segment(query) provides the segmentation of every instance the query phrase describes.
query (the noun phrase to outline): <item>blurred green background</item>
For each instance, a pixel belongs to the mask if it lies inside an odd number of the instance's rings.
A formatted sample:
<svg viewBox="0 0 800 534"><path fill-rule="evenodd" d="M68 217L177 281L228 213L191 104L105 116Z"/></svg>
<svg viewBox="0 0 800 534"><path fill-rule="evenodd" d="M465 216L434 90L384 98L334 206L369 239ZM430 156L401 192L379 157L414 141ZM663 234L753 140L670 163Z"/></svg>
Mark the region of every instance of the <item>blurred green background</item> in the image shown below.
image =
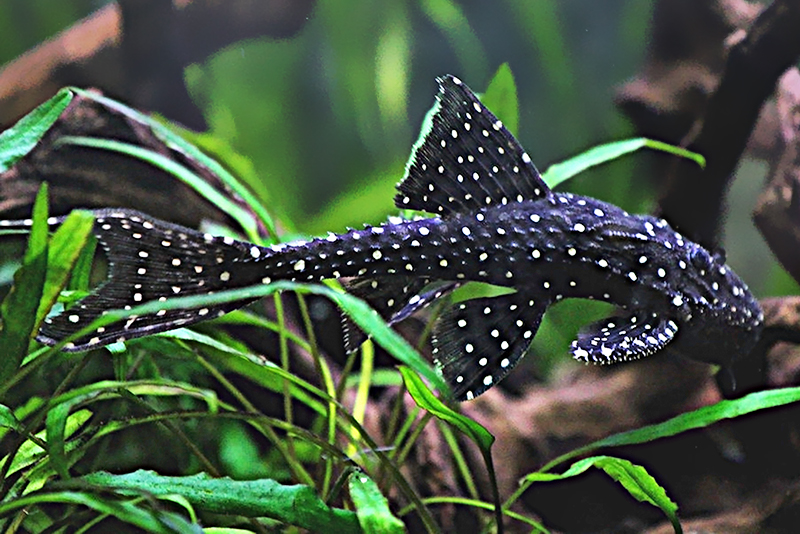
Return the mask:
<svg viewBox="0 0 800 534"><path fill-rule="evenodd" d="M191 65L185 72L186 83L211 128L202 142L254 188L289 232L316 234L382 221L396 210L391 201L424 114L433 103L436 75L456 74L476 91L483 91L499 65L508 63L516 78L520 107L519 139L541 170L594 145L635 135L628 123L613 105L614 89L640 71L644 58L653 0L607 0L603 2L539 0L320 0L304 28L290 40L261 39L234 44L202 64ZM725 244L730 262L759 295L793 292L797 289L775 262L749 219L765 165L749 162L742 167L731 199ZM105 4L97 1L4 0L0 5L0 63L10 60ZM598 168L568 182L563 188L608 200L636 213L652 209L654 189L646 178L650 155L638 154ZM586 320L581 304L569 308L567 336ZM549 340L564 349L569 337ZM546 327L537 339L548 343Z"/></svg>
<svg viewBox="0 0 800 534"><path fill-rule="evenodd" d="M450 73L459 76L476 91L483 91L495 70L506 61L516 76L521 112L520 139L541 168L592 145L629 135L630 131L611 103L614 87L635 73L642 62L651 1L612 0L601 3L543 0L457 1L449 0L321 0L301 33L288 41L260 40L236 43L205 63L188 67L185 78L195 101L202 107L214 138L244 156L251 165L237 169L269 202L271 208L301 231L315 233L348 225L381 221L392 209L392 186L398 181L423 116L434 100L436 76ZM0 62L6 62L104 4L95 1L9 1L0 2ZM606 180L584 179L576 186L618 203L626 203L626 188L613 185Z"/></svg>

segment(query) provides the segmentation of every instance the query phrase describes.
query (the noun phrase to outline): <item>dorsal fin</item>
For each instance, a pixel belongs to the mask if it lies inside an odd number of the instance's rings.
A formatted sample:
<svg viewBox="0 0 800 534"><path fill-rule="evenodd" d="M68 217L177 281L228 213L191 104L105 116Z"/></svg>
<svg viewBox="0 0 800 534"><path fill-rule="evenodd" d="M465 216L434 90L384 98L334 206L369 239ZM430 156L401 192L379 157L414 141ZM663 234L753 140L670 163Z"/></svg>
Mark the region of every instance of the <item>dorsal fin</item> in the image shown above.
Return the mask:
<svg viewBox="0 0 800 534"><path fill-rule="evenodd" d="M478 99L472 91L457 78L447 76L438 79L439 91L436 103L425 119L420 139L414 147L406 169L405 178L398 184L395 204L402 209L420 210L446 217L449 213L464 213L489 206L542 198L551 194L529 157L513 136L492 113Z"/></svg>

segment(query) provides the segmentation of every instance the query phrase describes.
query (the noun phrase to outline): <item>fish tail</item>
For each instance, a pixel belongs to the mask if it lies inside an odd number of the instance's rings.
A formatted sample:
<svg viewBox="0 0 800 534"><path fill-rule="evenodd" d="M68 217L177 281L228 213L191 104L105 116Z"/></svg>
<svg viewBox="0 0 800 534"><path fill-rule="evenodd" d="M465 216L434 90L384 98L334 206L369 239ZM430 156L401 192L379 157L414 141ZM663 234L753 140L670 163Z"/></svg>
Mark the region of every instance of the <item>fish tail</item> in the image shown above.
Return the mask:
<svg viewBox="0 0 800 534"><path fill-rule="evenodd" d="M138 211L119 209L94 210L95 221L94 232L108 259L108 279L84 299L58 314L46 319L37 337L43 344L54 345L83 329L94 320L112 310L128 310L151 301L165 301L171 297L198 295L260 283L269 267L263 263L259 269L246 268L246 263L266 254L270 250L228 238L216 237L152 218ZM225 314L256 299L243 299L238 301L195 308L162 310L146 314L132 316L99 328L66 344L64 350L81 351L186 326Z"/></svg>

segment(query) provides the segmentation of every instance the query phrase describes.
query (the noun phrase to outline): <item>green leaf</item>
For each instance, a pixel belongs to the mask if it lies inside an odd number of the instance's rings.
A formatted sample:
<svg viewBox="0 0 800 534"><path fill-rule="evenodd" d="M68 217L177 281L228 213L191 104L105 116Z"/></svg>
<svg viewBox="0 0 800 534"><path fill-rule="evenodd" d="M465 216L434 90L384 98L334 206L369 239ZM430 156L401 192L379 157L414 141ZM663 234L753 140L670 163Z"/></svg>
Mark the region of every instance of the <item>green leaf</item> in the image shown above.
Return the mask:
<svg viewBox="0 0 800 534"><path fill-rule="evenodd" d="M2 329L0 333L0 345L3 349L3 363L0 367L0 384L9 379L16 371L27 352L31 338L36 328L37 311L45 282L47 266L48 209L47 200L47 185L43 184L36 198L33 211L33 222L22 267L15 273L13 286L0 306L0 315L2 319Z"/></svg>
<svg viewBox="0 0 800 534"><path fill-rule="evenodd" d="M71 271L91 235L94 222L92 212L77 210L71 213L51 238L48 249L48 265L46 279L36 319L37 329L46 315L58 298L61 291L66 285Z"/></svg>
<svg viewBox="0 0 800 534"><path fill-rule="evenodd" d="M161 139L169 148L181 153L213 172L219 180L245 201L262 222L273 239L276 235L275 225L269 213L250 190L238 180L219 163L205 154L196 147L182 138L167 127L156 120L116 101L100 95L79 89L73 87L73 91L82 96L100 103L149 127L157 137Z"/></svg>
<svg viewBox="0 0 800 534"><path fill-rule="evenodd" d="M440 392L448 392L449 388L441 377L425 359L421 357L417 351L411 347L405 339L396 332L365 302L349 294L332 290L324 286L307 286L305 291L325 295L336 303L339 307L345 311L362 330L370 335L374 342L380 345L395 358L429 380Z"/></svg>
<svg viewBox="0 0 800 534"><path fill-rule="evenodd" d="M507 63L503 63L498 69L494 75L481 99L482 103L498 117L512 134L516 136L518 132L519 116L519 112L517 92L515 82L512 71Z"/></svg>
<svg viewBox="0 0 800 534"><path fill-rule="evenodd" d="M403 522L391 513L387 499L381 493L376 483L363 472L355 472L348 480L350 494L356 509L356 513L360 526L365 534L381 534L402 533L406 531Z"/></svg>
<svg viewBox="0 0 800 534"><path fill-rule="evenodd" d="M197 508L211 513L237 515L248 517L269 517L285 523L318 532L360 533L358 520L354 512L329 507L321 500L313 488L303 485L284 485L270 479L262 479L246 481L236 481L226 478L213 478L203 473L191 476L177 477L163 476L151 471L140 470L132 473L119 475L103 472L93 473L75 480L108 487L120 492L137 495L144 494L159 496L179 494Z"/></svg>
<svg viewBox="0 0 800 534"><path fill-rule="evenodd" d="M763 391L749 394L739 399L721 401L713 405L703 407L677 416L664 422L613 435L574 450L553 460L539 470L547 471L556 465L598 449L612 447L650 442L658 439L675 435L686 431L709 426L721 420L737 417L761 410L781 406L800 401L800 387Z"/></svg>
<svg viewBox="0 0 800 534"><path fill-rule="evenodd" d="M661 509L669 519L676 533L680 534L682 530L677 515L677 505L667 496L666 492L648 472L645 468L623 459L606 456L598 456L581 460L572 465L567 471L560 475L549 473L531 473L524 480L528 482L560 480L581 474L593 467L599 468L623 486L629 494L641 502L645 502Z"/></svg>
<svg viewBox="0 0 800 534"><path fill-rule="evenodd" d="M238 204L230 200L230 196L219 191L208 182L183 165L158 152L139 146L110 139L106 139L87 137L65 136L59 140L60 143L84 147L96 148L121 153L146 162L171 174L191 187L220 210L228 214L237 222L252 241L259 241L258 226L256 221L250 213Z"/></svg>
<svg viewBox="0 0 800 534"><path fill-rule="evenodd" d="M99 381L73 389L53 399L47 413L46 422L48 451L54 468L62 478L69 478L65 442L73 415L71 411L76 407L127 394L141 396L188 396L202 400L206 403L209 413L216 413L218 409L218 399L213 391L185 383L165 380L141 381Z"/></svg>
<svg viewBox="0 0 800 534"><path fill-rule="evenodd" d="M262 360L247 352L240 351L208 336L191 330L183 328L159 334L159 337L178 339L198 343L212 349L208 354L217 364L248 378L260 386L279 393L283 393L285 384L289 382L289 392L293 398L301 402L322 416L326 413L324 405L307 393L307 391L314 391L324 398L328 397L322 391L271 362Z"/></svg>
<svg viewBox="0 0 800 534"><path fill-rule="evenodd" d="M39 432L33 437L29 437L21 445L12 458L7 457L3 458L3 463L12 462L7 472L11 474L24 471L25 493L40 489L47 481L52 479L55 474L52 457L45 454L43 447L50 447L46 440L48 429ZM66 458L68 454L74 453L81 454L80 449L81 444L76 439L67 443L66 439L76 433L94 414L89 410L78 410L70 415L63 426L63 430L56 429L50 432L59 432L62 445L62 463L66 466Z"/></svg>
<svg viewBox="0 0 800 534"><path fill-rule="evenodd" d="M321 285L306 284L284 281L280 281L267 285L260 285L202 295L172 298L162 302L150 302L134 307L129 310L113 310L103 315L69 338L62 341L52 350L56 350L68 341L89 333L100 327L131 316L155 313L163 309L195 308L248 299L259 298L271 295L278 291L286 290L295 291L302 294L315 294L325 296L331 300L351 317L355 323L390 354L402 363L410 367L430 381L440 391L447 392L448 388L444 381L428 362L413 349L404 338L396 332L365 302L349 294Z"/></svg>
<svg viewBox="0 0 800 534"><path fill-rule="evenodd" d="M545 465L536 473L530 474L508 500L506 506L516 501L526 490L533 481L552 480L561 476L549 473L555 466L599 449L650 442L661 438L673 436L687 431L706 427L724 419L734 418L761 410L782 406L800 401L800 386L752 393L739 399L721 401L713 405L704 407L677 416L664 422L613 435L578 448L556 458Z"/></svg>
<svg viewBox="0 0 800 534"><path fill-rule="evenodd" d="M491 452L491 447L495 438L483 426L469 418L452 410L433 394L416 374L408 368L401 366L399 369L402 375L404 382L409 393L418 405L439 419L452 425L467 436L478 445L486 465L493 498L496 522L500 531L502 531L502 510Z"/></svg>
<svg viewBox="0 0 800 534"><path fill-rule="evenodd" d="M190 523L186 519L175 513L157 509L145 508L149 500L120 501L114 497L74 491L45 491L40 493L32 493L20 498L10 500L0 504L0 517L8 515L15 511L34 508L38 505L44 505L53 503L82 505L94 510L99 513L111 516L141 529L145 532L159 534L202 534L203 530L198 525Z"/></svg>
<svg viewBox="0 0 800 534"><path fill-rule="evenodd" d="M68 89L61 89L57 94L20 119L17 123L0 134L0 172L5 172L33 149L52 126L73 98L74 94Z"/></svg>
<svg viewBox="0 0 800 534"><path fill-rule="evenodd" d="M22 431L22 425L14 414L12 409L5 405L0 404L0 427L4 427L12 429L18 431ZM0 437L4 434L0 433Z"/></svg>
<svg viewBox="0 0 800 534"><path fill-rule="evenodd" d="M48 450L53 467L62 479L69 479L69 475L65 449L65 433L71 405L66 403L59 403L49 409L46 418L46 423Z"/></svg>
<svg viewBox="0 0 800 534"><path fill-rule="evenodd" d="M552 188L582 172L592 167L597 166L643 148L648 148L669 153L692 160L703 168L705 167L705 160L702 155L665 143L645 138L635 138L599 145L563 162L551 165L542 176L547 185Z"/></svg>
<svg viewBox="0 0 800 534"><path fill-rule="evenodd" d="M73 293L79 293L88 294L91 286L91 276L97 244L97 239L91 232L88 238L73 266L70 279L67 288Z"/></svg>
<svg viewBox="0 0 800 534"><path fill-rule="evenodd" d="M452 425L471 439L484 451L489 451L494 441L494 436L480 424L448 407L438 398L432 392L422 381L417 374L407 367L401 366L400 371L407 389L417 405L426 410L436 417Z"/></svg>

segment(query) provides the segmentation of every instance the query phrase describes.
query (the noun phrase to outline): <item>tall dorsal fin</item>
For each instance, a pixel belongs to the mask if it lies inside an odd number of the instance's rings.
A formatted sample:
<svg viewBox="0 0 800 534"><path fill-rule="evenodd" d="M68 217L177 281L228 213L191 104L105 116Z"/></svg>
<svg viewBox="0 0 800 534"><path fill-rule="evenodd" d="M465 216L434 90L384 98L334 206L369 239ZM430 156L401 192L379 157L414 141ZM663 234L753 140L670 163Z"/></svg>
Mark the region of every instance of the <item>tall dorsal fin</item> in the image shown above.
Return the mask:
<svg viewBox="0 0 800 534"><path fill-rule="evenodd" d="M395 204L402 209L413 209L446 216L451 213L465 213L493 205L531 200L548 196L550 192L527 154L512 135L493 114L478 99L472 91L457 78L449 75L438 79L439 89L436 103L425 119L420 138L414 147L407 166L405 178L398 184Z"/></svg>

